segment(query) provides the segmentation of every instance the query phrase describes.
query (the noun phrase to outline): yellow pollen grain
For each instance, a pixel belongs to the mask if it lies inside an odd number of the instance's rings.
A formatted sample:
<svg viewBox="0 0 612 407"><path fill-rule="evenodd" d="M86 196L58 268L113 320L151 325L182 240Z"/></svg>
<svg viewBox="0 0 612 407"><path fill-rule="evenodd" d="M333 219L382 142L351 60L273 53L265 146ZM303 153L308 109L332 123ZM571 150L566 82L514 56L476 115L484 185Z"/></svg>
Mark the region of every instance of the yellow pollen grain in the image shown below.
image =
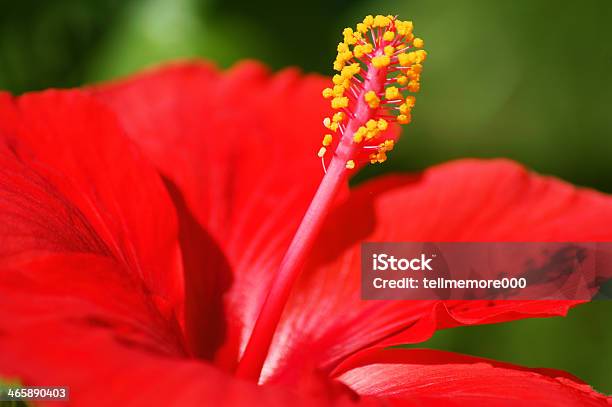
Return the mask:
<svg viewBox="0 0 612 407"><path fill-rule="evenodd" d="M353 64L346 66L342 69L340 74L343 78L348 79L352 78L355 75L359 73L361 69L359 63L353 63Z"/></svg>
<svg viewBox="0 0 612 407"><path fill-rule="evenodd" d="M343 96L345 89L342 85L334 85L332 92L332 95L335 97L339 97Z"/></svg>
<svg viewBox="0 0 612 407"><path fill-rule="evenodd" d="M328 146L332 143L333 139L333 136L330 134L326 134L323 139L322 142L323 146L327 147Z"/></svg>
<svg viewBox="0 0 612 407"><path fill-rule="evenodd" d="M407 87L408 91L415 93L419 92L420 88L420 83L417 81L413 81L410 81Z"/></svg>
<svg viewBox="0 0 612 407"><path fill-rule="evenodd" d="M318 152L318 154L317 152L318 157L322 158L325 154L327 149L325 147L321 147Z"/></svg>
<svg viewBox="0 0 612 407"><path fill-rule="evenodd" d="M395 51L395 48L392 46L389 45L384 47L384 52L387 56L391 57Z"/></svg>
<svg viewBox="0 0 612 407"><path fill-rule="evenodd" d="M393 150L395 142L393 141L395 140L386 140L378 146L383 151L389 151Z"/></svg>
<svg viewBox="0 0 612 407"><path fill-rule="evenodd" d="M364 99L368 104L370 108L375 109L373 108L378 108L380 103L380 99L379 98L374 91L370 90L364 95Z"/></svg>
<svg viewBox="0 0 612 407"><path fill-rule="evenodd" d="M354 169L355 167L355 162L352 160L348 160L345 165L347 169Z"/></svg>
<svg viewBox="0 0 612 407"><path fill-rule="evenodd" d="M367 121L366 125L366 129L371 131L377 129L377 125L378 125L376 120L372 119L371 119Z"/></svg>
<svg viewBox="0 0 612 407"><path fill-rule="evenodd" d="M327 99L332 97L333 95L333 90L330 88L325 88L322 92L323 97Z"/></svg>
<svg viewBox="0 0 612 407"><path fill-rule="evenodd" d="M344 108L348 107L348 103L349 101L347 97L336 97L332 99L331 105L333 109L337 109Z"/></svg>
<svg viewBox="0 0 612 407"><path fill-rule="evenodd" d="M406 104L411 108L415 106L416 102L416 97L411 95L406 97Z"/></svg>
<svg viewBox="0 0 612 407"><path fill-rule="evenodd" d="M423 39L419 38L415 38L413 41L413 43L414 47L419 48L423 48L424 44L424 43Z"/></svg>
<svg viewBox="0 0 612 407"><path fill-rule="evenodd" d="M412 108L408 105L404 103L399 106L399 112L404 115L410 113L411 109Z"/></svg>
<svg viewBox="0 0 612 407"><path fill-rule="evenodd" d="M377 27L386 27L390 24L391 20L388 17L380 15L376 15L378 16L374 17L373 25L372 26L376 28Z"/></svg>
<svg viewBox="0 0 612 407"><path fill-rule="evenodd" d="M397 87L392 86L385 89L385 98L388 100L392 100L396 99L400 97L400 93Z"/></svg>
<svg viewBox="0 0 612 407"><path fill-rule="evenodd" d="M415 63L418 64L419 64L426 60L427 54L428 53L424 50L418 50L414 52L416 55Z"/></svg>
<svg viewBox="0 0 612 407"><path fill-rule="evenodd" d="M333 115L332 120L333 122L338 123L343 121L346 116L344 112L337 112Z"/></svg>
<svg viewBox="0 0 612 407"><path fill-rule="evenodd" d="M386 41L390 42L391 41L395 38L395 33L392 31L386 31L383 35L383 40Z"/></svg>
<svg viewBox="0 0 612 407"><path fill-rule="evenodd" d="M398 55L398 61L401 66L409 66L415 63L417 57L414 51L409 53L402 53Z"/></svg>
<svg viewBox="0 0 612 407"><path fill-rule="evenodd" d="M395 22L395 25L397 29L398 34L402 36L407 36L412 34L413 28L413 23L410 21L399 21L399 20Z"/></svg>
<svg viewBox="0 0 612 407"><path fill-rule="evenodd" d="M403 85L407 84L408 80L408 78L404 75L400 75L396 77L396 82L399 84L403 86Z"/></svg>
<svg viewBox="0 0 612 407"><path fill-rule="evenodd" d="M385 120L381 118L382 119L379 119L377 123L377 127L379 131L385 131L388 127L388 122Z"/></svg>
<svg viewBox="0 0 612 407"><path fill-rule="evenodd" d="M371 59L372 65L376 68L382 68L387 66L391 63L390 58L388 55L383 55L379 56L376 56Z"/></svg>
<svg viewBox="0 0 612 407"><path fill-rule="evenodd" d="M353 50L354 55L356 58L360 58L364 56L365 54L364 50L362 45L356 45Z"/></svg>
<svg viewBox="0 0 612 407"><path fill-rule="evenodd" d="M361 143L367 133L367 129L365 127L361 126L360 126L353 136L353 141L356 143Z"/></svg>
<svg viewBox="0 0 612 407"><path fill-rule="evenodd" d="M409 115L401 114L397 116L397 119L398 123L403 124L407 124L410 122L411 118Z"/></svg>

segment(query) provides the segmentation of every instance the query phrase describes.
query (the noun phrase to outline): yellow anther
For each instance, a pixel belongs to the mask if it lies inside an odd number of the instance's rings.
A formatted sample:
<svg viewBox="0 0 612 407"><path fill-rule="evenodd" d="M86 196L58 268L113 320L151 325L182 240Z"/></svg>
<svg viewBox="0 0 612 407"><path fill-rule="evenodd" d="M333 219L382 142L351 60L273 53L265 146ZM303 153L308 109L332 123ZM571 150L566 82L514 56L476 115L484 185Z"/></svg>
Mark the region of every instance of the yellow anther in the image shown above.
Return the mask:
<svg viewBox="0 0 612 407"><path fill-rule="evenodd" d="M404 75L400 75L396 77L396 79L397 83L403 86L404 85L408 83L408 78Z"/></svg>
<svg viewBox="0 0 612 407"><path fill-rule="evenodd" d="M322 158L325 154L327 149L325 147L321 147L318 152L318 154L317 152L318 157Z"/></svg>
<svg viewBox="0 0 612 407"><path fill-rule="evenodd" d="M411 68L412 72L417 73L415 74L420 74L422 72L423 66L424 65L418 64L414 64Z"/></svg>
<svg viewBox="0 0 612 407"><path fill-rule="evenodd" d="M322 92L323 97L327 99L327 98L331 98L333 95L333 90L330 88L325 88Z"/></svg>
<svg viewBox="0 0 612 407"><path fill-rule="evenodd" d="M361 143L367 133L367 129L365 127L361 126L360 126L353 136L353 141L356 143Z"/></svg>
<svg viewBox="0 0 612 407"><path fill-rule="evenodd" d="M345 89L342 85L334 85L332 92L332 95L335 97L339 97L343 96Z"/></svg>
<svg viewBox="0 0 612 407"><path fill-rule="evenodd" d="M353 55L354 54L350 51L347 51L343 52L339 52L335 61L334 62L333 66L335 70L340 71L344 68L347 62L352 59Z"/></svg>
<svg viewBox="0 0 612 407"><path fill-rule="evenodd" d="M374 91L370 90L363 96L365 100L368 104L371 109L378 108L380 104L380 100L379 98Z"/></svg>
<svg viewBox="0 0 612 407"><path fill-rule="evenodd" d="M392 41L395 37L395 33L392 31L386 31L383 35L383 40L388 42Z"/></svg>
<svg viewBox="0 0 612 407"><path fill-rule="evenodd" d="M418 81L412 80L414 81L410 81L407 87L408 91L415 93L420 91L420 84Z"/></svg>
<svg viewBox="0 0 612 407"><path fill-rule="evenodd" d="M360 58L364 56L365 54L364 47L361 45L356 45L353 50L354 55L356 58Z"/></svg>
<svg viewBox="0 0 612 407"><path fill-rule="evenodd" d="M344 83L345 78L338 74L337 74L333 76L332 81L335 85L340 85Z"/></svg>
<svg viewBox="0 0 612 407"><path fill-rule="evenodd" d="M355 75L359 73L361 69L359 63L353 63L353 64L346 66L341 70L341 74L340 74L343 78L348 79L352 78Z"/></svg>
<svg viewBox="0 0 612 407"><path fill-rule="evenodd" d="M332 120L333 122L338 123L343 121L346 116L344 112L337 112L333 115Z"/></svg>
<svg viewBox="0 0 612 407"><path fill-rule="evenodd" d="M357 42L357 38L356 40L353 30L350 28L346 28L343 30L344 42L349 45L353 45Z"/></svg>
<svg viewBox="0 0 612 407"><path fill-rule="evenodd" d="M428 53L424 50L418 50L414 52L416 55L415 63L417 64L421 64L422 62L426 60L427 54Z"/></svg>
<svg viewBox="0 0 612 407"><path fill-rule="evenodd" d="M371 27L373 25L374 21L374 17L371 15L367 15L363 20L363 24L367 26L367 27Z"/></svg>
<svg viewBox="0 0 612 407"><path fill-rule="evenodd" d="M411 109L411 107L407 104L404 103L400 105L399 108L400 113L405 115L410 113Z"/></svg>
<svg viewBox="0 0 612 407"><path fill-rule="evenodd" d="M375 27L387 27L390 23L391 21L387 16L377 15L374 19L372 26Z"/></svg>
<svg viewBox="0 0 612 407"><path fill-rule="evenodd" d="M371 61L373 66L376 68L382 68L388 66L390 63L390 57L386 55L380 55L382 56L377 56L373 57Z"/></svg>
<svg viewBox="0 0 612 407"><path fill-rule="evenodd" d="M332 122L332 120L328 117L326 117L323 121L324 126L329 129L335 132L338 128L339 126L337 122Z"/></svg>
<svg viewBox="0 0 612 407"><path fill-rule="evenodd" d="M402 36L406 36L411 35L411 34L413 30L413 23L410 21L399 21L399 20L395 22L395 25L397 29L398 34Z"/></svg>
<svg viewBox="0 0 612 407"><path fill-rule="evenodd" d="M354 169L355 167L355 162L352 160L348 160L345 165L347 169Z"/></svg>
<svg viewBox="0 0 612 407"><path fill-rule="evenodd" d="M414 47L419 48L423 48L424 44L424 41L420 38L415 38L413 41L413 43Z"/></svg>
<svg viewBox="0 0 612 407"><path fill-rule="evenodd" d="M393 150L394 146L394 140L385 140L384 142L379 145L379 151L383 151L384 152Z"/></svg>
<svg viewBox="0 0 612 407"><path fill-rule="evenodd" d="M384 47L384 52L387 56L391 57L395 51L395 49L394 47L389 45Z"/></svg>
<svg viewBox="0 0 612 407"><path fill-rule="evenodd" d="M410 121L411 120L411 116L409 115L401 114L397 116L397 119L398 123L403 124L408 124Z"/></svg>
<svg viewBox="0 0 612 407"><path fill-rule="evenodd" d="M385 89L385 98L388 100L392 100L396 99L400 97L400 93L397 87L392 86Z"/></svg>
<svg viewBox="0 0 612 407"><path fill-rule="evenodd" d="M376 120L371 119L367 121L366 125L366 129L369 130L373 130L377 129L377 125L378 125Z"/></svg>
<svg viewBox="0 0 612 407"><path fill-rule="evenodd" d="M417 82L421 80L421 75L420 75L417 73L412 72L412 70L408 70L408 72L406 72L406 76L408 79L408 81L417 81Z"/></svg>
<svg viewBox="0 0 612 407"><path fill-rule="evenodd" d="M338 60L346 63L347 62L353 57L353 53L350 51L347 51L339 53L338 52L337 59Z"/></svg>
<svg viewBox="0 0 612 407"><path fill-rule="evenodd" d="M398 60L401 66L409 66L415 63L417 58L417 57L415 52L412 52L408 53L402 53L398 55Z"/></svg>
<svg viewBox="0 0 612 407"><path fill-rule="evenodd" d="M406 97L406 104L411 108L415 106L416 101L416 97L411 95Z"/></svg>
<svg viewBox="0 0 612 407"><path fill-rule="evenodd" d="M371 163L373 164L377 163L381 163L385 161L386 161L387 157L385 151L379 151L379 152L371 154L370 154L369 158Z"/></svg>
<svg viewBox="0 0 612 407"><path fill-rule="evenodd" d="M344 108L348 107L348 103L349 101L347 97L336 97L332 99L331 105L333 109L337 109Z"/></svg>
<svg viewBox="0 0 612 407"><path fill-rule="evenodd" d="M385 131L388 127L388 122L385 120L381 118L382 119L379 119L377 123L377 127L379 131Z"/></svg>
<svg viewBox="0 0 612 407"><path fill-rule="evenodd" d="M328 146L332 143L333 139L333 136L330 134L326 134L324 137L322 142L323 146Z"/></svg>
<svg viewBox="0 0 612 407"><path fill-rule="evenodd" d="M358 33L359 32L365 34L369 28L366 24L362 23L358 23L356 27Z"/></svg>

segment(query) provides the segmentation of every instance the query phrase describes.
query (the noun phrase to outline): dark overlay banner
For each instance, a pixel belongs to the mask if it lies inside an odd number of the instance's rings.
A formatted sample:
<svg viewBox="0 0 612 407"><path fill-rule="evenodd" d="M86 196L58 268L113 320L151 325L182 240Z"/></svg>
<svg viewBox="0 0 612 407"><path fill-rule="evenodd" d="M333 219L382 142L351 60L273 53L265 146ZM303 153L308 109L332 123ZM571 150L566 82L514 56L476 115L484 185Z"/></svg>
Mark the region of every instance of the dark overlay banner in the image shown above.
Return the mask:
<svg viewBox="0 0 612 407"><path fill-rule="evenodd" d="M578 300L611 299L612 277L612 242L398 242L368 242L361 245L362 287L362 298L366 300Z"/></svg>

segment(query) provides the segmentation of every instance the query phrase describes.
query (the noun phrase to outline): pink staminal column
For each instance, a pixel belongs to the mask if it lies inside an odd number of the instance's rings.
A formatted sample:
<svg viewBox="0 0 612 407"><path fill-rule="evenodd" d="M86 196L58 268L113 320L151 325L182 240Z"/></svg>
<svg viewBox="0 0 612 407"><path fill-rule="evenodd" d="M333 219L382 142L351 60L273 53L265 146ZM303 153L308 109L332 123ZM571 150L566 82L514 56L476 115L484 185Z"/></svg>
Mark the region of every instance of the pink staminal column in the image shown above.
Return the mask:
<svg viewBox="0 0 612 407"><path fill-rule="evenodd" d="M338 56L333 66L341 73L333 77L334 87L323 90L323 96L331 99L332 108L339 110L332 117L324 120L324 126L337 135L326 134L318 154L323 163L325 174L294 236L274 278L237 369L236 375L249 380L258 381L275 332L292 289L299 275L339 191L347 182L349 172L359 164L369 161L373 163L386 161L386 152L393 148L394 140L387 138L387 127L389 122L407 123L414 100L413 96L405 97L403 92L416 89L426 52L421 50L407 53L413 47L422 48L423 41L412 36L412 23L398 20L392 16L368 16L357 27L357 31L344 29L344 42L338 45ZM333 151L327 167L325 160L327 153Z"/></svg>

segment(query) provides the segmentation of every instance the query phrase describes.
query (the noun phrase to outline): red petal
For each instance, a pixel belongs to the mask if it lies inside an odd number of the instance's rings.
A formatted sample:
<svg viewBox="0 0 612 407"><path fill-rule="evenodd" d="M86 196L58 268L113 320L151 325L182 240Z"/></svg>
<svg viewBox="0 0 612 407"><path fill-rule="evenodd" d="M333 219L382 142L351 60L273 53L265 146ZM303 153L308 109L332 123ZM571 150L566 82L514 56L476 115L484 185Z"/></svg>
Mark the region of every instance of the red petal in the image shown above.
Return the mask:
<svg viewBox="0 0 612 407"><path fill-rule="evenodd" d="M346 393L332 394L321 390L321 384L311 387L308 394L296 394L290 389L269 388L234 379L208 364L186 358L175 328L157 313L146 288L136 282L114 260L96 255L71 255L46 257L10 268L0 267L0 378L19 380L23 385L52 386L67 386L70 390L70 404L77 406L105 406L114 405L147 406L155 405L170 406L250 406L254 404L276 406L297 405L301 406L322 405L335 400L348 401Z"/></svg>
<svg viewBox="0 0 612 407"><path fill-rule="evenodd" d="M228 357L231 362L235 362L237 341L244 343L258 313L272 273L277 267L324 171L316 155L323 132L322 120L329 112L328 103L319 95L329 80L316 76L301 77L294 69L271 75L257 63L244 63L223 74L208 65L193 63L150 72L128 81L100 89L97 94L117 112L129 134L182 193L187 207L216 242L227 258L218 261L232 266L235 279L228 297L228 321L233 324L229 338L234 348ZM186 271L187 280L212 282L210 291L220 293L227 287L227 275L216 281L219 268L198 267ZM212 306L193 304L202 312ZM227 267L221 267L221 274L227 274Z"/></svg>
<svg viewBox="0 0 612 407"><path fill-rule="evenodd" d="M612 399L600 394L567 373L546 369L530 369L496 361L440 351L413 349L390 349L381 351L366 352L348 368L339 374L338 379L346 384L361 395L367 395L385 399L390 405L407 406L467 406L478 405L495 407L534 406L607 406L612 404Z"/></svg>
<svg viewBox="0 0 612 407"><path fill-rule="evenodd" d="M0 95L0 222L0 256L4 265L26 260L42 253L63 253L72 252L97 254L117 260L134 279L144 281L159 307L168 311L169 318L182 307L183 287L175 214L165 188L155 171L136 151L124 134L113 114L97 101L77 91L49 92L27 95L14 100L6 94Z"/></svg>
<svg viewBox="0 0 612 407"><path fill-rule="evenodd" d="M331 369L344 358L362 348L425 341L438 329L456 326L499 322L530 317L564 315L573 303L565 301L385 301L360 301L360 249L358 241L583 241L611 240L612 232L608 226L612 219L612 198L592 191L577 189L558 180L530 174L518 165L505 161L459 161L430 169L419 177L409 176L385 177L357 188L347 202L333 213L314 254L310 266L303 275L286 310L264 371L269 380L294 380L291 376L303 365Z"/></svg>

